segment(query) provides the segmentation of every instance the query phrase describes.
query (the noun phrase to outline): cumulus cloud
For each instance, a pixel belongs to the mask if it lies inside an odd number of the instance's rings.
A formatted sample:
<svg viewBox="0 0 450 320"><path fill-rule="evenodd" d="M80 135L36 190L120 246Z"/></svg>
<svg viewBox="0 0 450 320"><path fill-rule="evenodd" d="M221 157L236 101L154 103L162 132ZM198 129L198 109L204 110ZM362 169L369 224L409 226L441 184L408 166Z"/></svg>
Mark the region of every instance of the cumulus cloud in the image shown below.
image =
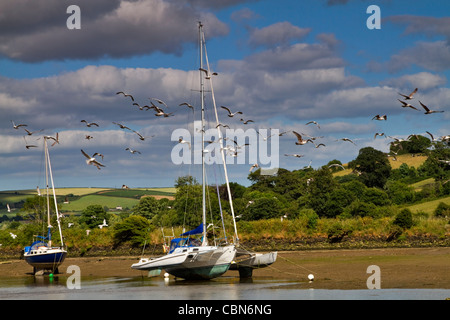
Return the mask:
<svg viewBox="0 0 450 320"><path fill-rule="evenodd" d="M206 11L200 11L185 3L161 0L146 0L96 1L78 0L71 3L79 6L81 10L81 30L69 30L66 26L66 20L69 16L66 12L66 3L54 0L56 6L49 6L47 2L38 5L36 1L26 0L21 0L15 9L8 8L13 2L5 2L0 9L10 9L11 16L5 16L0 19L0 24L9 28L1 28L0 37L0 53L9 58L29 62L35 62L49 60L80 59L92 59L106 57L123 57L153 53L157 51L170 54L180 54L184 45L195 42L197 38L196 21L201 20L208 25L209 37L221 36L228 33L228 27L217 19L213 14Z"/></svg>
<svg viewBox="0 0 450 320"><path fill-rule="evenodd" d="M257 28L250 30L249 43L251 46L258 47L258 46L271 47L279 45L286 45L293 41L298 41L305 37L312 30L309 28L300 28L291 24L291 23L286 21L273 24L269 26L259 29Z"/></svg>
<svg viewBox="0 0 450 320"><path fill-rule="evenodd" d="M408 68L414 65L419 66L428 70L437 71L449 70L450 66L450 17L439 17L441 18L409 15L399 15L385 18L384 21L399 25L405 26L405 30L404 35L424 34L430 38L443 37L446 39L428 42L426 41L417 41L413 47L403 49L394 55L385 63L372 63L372 67L376 69L386 69L390 72L397 72Z"/></svg>

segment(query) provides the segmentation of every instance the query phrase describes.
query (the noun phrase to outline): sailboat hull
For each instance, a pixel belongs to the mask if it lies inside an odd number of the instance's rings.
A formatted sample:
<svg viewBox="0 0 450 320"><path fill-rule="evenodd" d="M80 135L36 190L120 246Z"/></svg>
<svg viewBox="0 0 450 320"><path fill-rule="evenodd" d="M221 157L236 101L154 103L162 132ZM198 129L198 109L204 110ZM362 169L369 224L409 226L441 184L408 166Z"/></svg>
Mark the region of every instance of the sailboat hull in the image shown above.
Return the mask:
<svg viewBox="0 0 450 320"><path fill-rule="evenodd" d="M45 270L56 270L63 262L68 252L59 248L51 248L44 250L31 250L27 253L23 255L26 262L38 270L42 269Z"/></svg>
<svg viewBox="0 0 450 320"><path fill-rule="evenodd" d="M158 258L149 260L145 259L137 263L132 265L132 268L139 270L152 270L163 269L168 273L176 277L189 280L210 279L218 277L225 273L229 269L230 265L234 258L236 253L236 249L234 245L221 247L209 246L200 247L178 248L174 252Z"/></svg>

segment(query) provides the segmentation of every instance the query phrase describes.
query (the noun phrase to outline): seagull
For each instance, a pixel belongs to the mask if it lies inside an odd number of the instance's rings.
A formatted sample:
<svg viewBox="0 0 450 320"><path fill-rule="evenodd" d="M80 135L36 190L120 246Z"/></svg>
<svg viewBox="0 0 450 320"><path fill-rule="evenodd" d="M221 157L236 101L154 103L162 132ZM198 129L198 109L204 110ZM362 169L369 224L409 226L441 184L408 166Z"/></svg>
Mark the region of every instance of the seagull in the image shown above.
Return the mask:
<svg viewBox="0 0 450 320"><path fill-rule="evenodd" d="M160 108L160 111L155 114L155 116L162 116L166 117L173 116L173 113L167 113L163 112Z"/></svg>
<svg viewBox="0 0 450 320"><path fill-rule="evenodd" d="M410 104L399 99L397 99L398 101L402 103L402 107L404 108L408 107L419 111L419 110Z"/></svg>
<svg viewBox="0 0 450 320"><path fill-rule="evenodd" d="M179 138L178 142L183 144L187 143L185 144L188 144L190 150L191 147L190 142L186 141L181 138Z"/></svg>
<svg viewBox="0 0 450 320"><path fill-rule="evenodd" d="M408 95L406 95L399 93L397 93L405 98L405 100L409 100L413 99L413 95L418 91L418 88L415 88L413 92Z"/></svg>
<svg viewBox="0 0 450 320"><path fill-rule="evenodd" d="M240 121L243 122L244 125L248 124L250 122L255 122L253 120L249 119L250 120L245 120L241 118Z"/></svg>
<svg viewBox="0 0 450 320"><path fill-rule="evenodd" d="M336 164L332 164L328 166L328 168L335 167L339 167L343 169L344 170L346 169L340 164L334 163Z"/></svg>
<svg viewBox="0 0 450 320"><path fill-rule="evenodd" d="M98 124L94 122L90 123L85 120L81 120L80 122L82 122L86 123L86 126L89 127L94 126L92 125L99 127L99 126Z"/></svg>
<svg viewBox="0 0 450 320"><path fill-rule="evenodd" d="M320 146L324 146L325 148L326 145L322 143L319 143L317 146L313 141L313 143L315 147L315 148L319 148Z"/></svg>
<svg viewBox="0 0 450 320"><path fill-rule="evenodd" d="M95 155L101 155L103 160L103 155L96 153L91 157L85 152L81 149L82 154L87 158L86 163L89 165L94 165L100 170L101 168L99 167L105 167L104 165L100 163L95 159Z"/></svg>
<svg viewBox="0 0 450 320"><path fill-rule="evenodd" d="M157 101L159 103L163 105L168 108L168 105L163 101L157 98L148 98L151 100Z"/></svg>
<svg viewBox="0 0 450 320"><path fill-rule="evenodd" d="M426 131L427 134L430 135L432 143L433 142L439 141L438 140L434 138L434 137L430 132Z"/></svg>
<svg viewBox="0 0 450 320"><path fill-rule="evenodd" d="M34 131L32 132L24 128L24 129L27 133L27 135L31 135L30 136L35 133L37 133L43 131L43 129L36 131Z"/></svg>
<svg viewBox="0 0 450 320"><path fill-rule="evenodd" d="M273 136L277 134L272 134L266 137L264 137L261 133L260 134L258 130L257 133L258 134L262 137L264 141L266 141ZM281 135L280 133L279 136ZM272 130L271 128L270 130Z"/></svg>
<svg viewBox="0 0 450 320"><path fill-rule="evenodd" d="M28 126L25 124L21 124L15 125L14 121L12 120L10 120L12 124L14 129L19 129L17 128L24 126Z"/></svg>
<svg viewBox="0 0 450 320"><path fill-rule="evenodd" d="M94 138L94 137L89 135L85 135L85 139L89 140Z"/></svg>
<svg viewBox="0 0 450 320"><path fill-rule="evenodd" d="M250 167L249 173L250 172L254 169L259 167L260 166L256 163L254 164Z"/></svg>
<svg viewBox="0 0 450 320"><path fill-rule="evenodd" d="M225 128L231 128L229 126L225 124L225 125L220 123L216 125L216 127L217 129L220 125L221 126Z"/></svg>
<svg viewBox="0 0 450 320"><path fill-rule="evenodd" d="M374 138L374 139L378 136L385 136L386 139L385 133L375 133Z"/></svg>
<svg viewBox="0 0 450 320"><path fill-rule="evenodd" d="M379 116L381 115L377 115L373 117L372 120L387 120L387 115Z"/></svg>
<svg viewBox="0 0 450 320"><path fill-rule="evenodd" d="M445 111L435 111L431 110L426 106L419 100L419 102L421 105L425 110L426 111L425 114L439 113L443 113Z"/></svg>
<svg viewBox="0 0 450 320"><path fill-rule="evenodd" d="M49 139L54 140L53 144L51 145L52 147L56 144L59 144L59 135L60 134L56 133L56 137L48 136L44 136L45 139Z"/></svg>
<svg viewBox="0 0 450 320"><path fill-rule="evenodd" d="M125 93L122 91L120 91L115 94L122 94L126 97L130 97L133 102L135 101L133 96L130 94Z"/></svg>
<svg viewBox="0 0 450 320"><path fill-rule="evenodd" d="M179 104L179 106L186 106L191 109L192 109L193 113L194 111L194 107L188 103L184 102L184 103Z"/></svg>
<svg viewBox="0 0 450 320"><path fill-rule="evenodd" d="M25 142L26 146L25 145L26 149L29 149L33 147L38 147L35 145L29 145L26 140L25 136L23 136L23 138Z"/></svg>
<svg viewBox="0 0 450 320"><path fill-rule="evenodd" d="M212 75L216 76L219 74L215 72L214 72L211 74L208 72L208 70L201 68L199 68L199 70L204 72L206 76L205 77L206 79L210 79L211 77L211 75Z"/></svg>
<svg viewBox="0 0 450 320"><path fill-rule="evenodd" d="M315 125L319 128L317 129L320 129L320 125L315 121L309 121L309 122L305 124L307 125L312 124L310 123L317 124Z"/></svg>
<svg viewBox="0 0 450 320"><path fill-rule="evenodd" d="M232 117L237 114L244 114L240 111L238 111L234 113L232 113L230 109L224 106L222 106L220 107L228 111L228 117Z"/></svg>
<svg viewBox="0 0 450 320"><path fill-rule="evenodd" d="M11 211L9 204L7 204L7 212L10 213Z"/></svg>
<svg viewBox="0 0 450 320"><path fill-rule="evenodd" d="M131 105L139 106L137 107L141 110L147 109L147 110L152 108L147 105L141 107L138 103L135 102Z"/></svg>
<svg viewBox="0 0 450 320"><path fill-rule="evenodd" d="M16 239L17 235L12 233L13 232L10 232L10 236L14 239Z"/></svg>
<svg viewBox="0 0 450 320"><path fill-rule="evenodd" d="M112 123L117 125L122 129L127 129L131 131L133 131L133 130L126 126L119 123L113 122Z"/></svg>
<svg viewBox="0 0 450 320"><path fill-rule="evenodd" d="M286 156L293 156L299 158L304 157L304 155L298 154L283 154Z"/></svg>
<svg viewBox="0 0 450 320"><path fill-rule="evenodd" d="M69 228L74 225L74 223L70 223L69 221L68 225L68 229Z"/></svg>
<svg viewBox="0 0 450 320"><path fill-rule="evenodd" d="M132 130L132 131L138 135L140 140L144 141L145 139L146 138L151 138L155 136L156 135L153 135L149 137L145 137L140 134L139 132Z"/></svg>
<svg viewBox="0 0 450 320"><path fill-rule="evenodd" d="M106 219L104 219L102 224L100 225L98 225L101 230L103 227L107 227L109 225L106 223Z"/></svg>
<svg viewBox="0 0 450 320"><path fill-rule="evenodd" d="M337 141L342 140L340 141L345 141L350 142L354 144L356 147L356 145L351 139L347 138L342 138L335 141Z"/></svg>
<svg viewBox="0 0 450 320"><path fill-rule="evenodd" d="M296 136L298 141L295 142L296 145L303 145L307 143L308 142L314 143L312 142L314 141L310 139L304 140L303 140L301 135L298 133L294 131L293 132Z"/></svg>
<svg viewBox="0 0 450 320"><path fill-rule="evenodd" d="M132 150L131 148L127 148L124 150L126 150L133 154L137 154L135 153L141 154L141 152L137 150Z"/></svg>

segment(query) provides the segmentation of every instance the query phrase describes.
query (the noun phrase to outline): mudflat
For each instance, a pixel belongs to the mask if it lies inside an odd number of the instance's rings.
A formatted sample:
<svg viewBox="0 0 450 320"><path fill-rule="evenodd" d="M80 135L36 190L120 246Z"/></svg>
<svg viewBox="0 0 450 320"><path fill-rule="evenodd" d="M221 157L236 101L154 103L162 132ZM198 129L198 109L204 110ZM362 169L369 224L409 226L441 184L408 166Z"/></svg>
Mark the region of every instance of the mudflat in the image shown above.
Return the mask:
<svg viewBox="0 0 450 320"><path fill-rule="evenodd" d="M294 251L279 251L277 261L272 265L266 268L253 270L253 278L280 279L293 281L292 286L310 287L320 289L367 289L367 279L373 274L367 271L369 266L374 265L378 266L380 271L381 289L395 288L426 289L450 289L450 247L437 247L433 248L403 248L316 250ZM76 265L80 268L81 276L100 277L135 277L146 276L146 272L131 269L131 265L140 259L136 256L121 256L119 257L68 257L59 268L60 276L64 276L69 265ZM2 278L32 276L32 269L24 260L15 259L0 261L0 288ZM238 272L229 270L224 277L239 277ZM314 281L308 282L308 274L314 274Z"/></svg>

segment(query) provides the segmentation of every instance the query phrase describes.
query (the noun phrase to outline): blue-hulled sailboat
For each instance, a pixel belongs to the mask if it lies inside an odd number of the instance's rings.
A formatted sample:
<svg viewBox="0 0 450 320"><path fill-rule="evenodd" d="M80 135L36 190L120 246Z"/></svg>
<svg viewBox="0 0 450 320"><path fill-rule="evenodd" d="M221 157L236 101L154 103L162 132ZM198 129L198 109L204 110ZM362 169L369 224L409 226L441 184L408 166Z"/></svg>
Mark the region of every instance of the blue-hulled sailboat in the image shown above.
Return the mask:
<svg viewBox="0 0 450 320"><path fill-rule="evenodd" d="M24 260L33 267L33 274L44 269L53 273L58 273L58 268L63 262L68 252L64 249L64 245L57 202L55 191L49 154L47 140L55 138L44 135L44 146L45 160L46 180L47 192L46 196L47 210L47 236L34 236L34 240L30 246L25 247L24 252ZM57 224L58 225L60 240L60 246L52 246L52 234L51 229L52 229L50 217L50 203L49 178L51 183Z"/></svg>

